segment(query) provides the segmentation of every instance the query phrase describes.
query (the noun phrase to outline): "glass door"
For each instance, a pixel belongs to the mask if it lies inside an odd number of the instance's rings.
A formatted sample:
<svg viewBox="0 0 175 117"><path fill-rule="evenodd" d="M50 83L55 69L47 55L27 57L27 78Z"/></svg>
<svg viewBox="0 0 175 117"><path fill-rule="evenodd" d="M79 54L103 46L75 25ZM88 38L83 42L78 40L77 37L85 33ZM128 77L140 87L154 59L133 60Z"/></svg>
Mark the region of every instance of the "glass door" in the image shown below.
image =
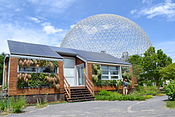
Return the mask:
<svg viewBox="0 0 175 117"><path fill-rule="evenodd" d="M79 64L81 65L77 65L77 78L78 76L77 81L78 81L77 84L79 86L85 85L84 72L84 64Z"/></svg>
<svg viewBox="0 0 175 117"><path fill-rule="evenodd" d="M68 58L64 58L64 75L66 79L70 85L71 86L76 86L76 82L75 77L76 79L75 74L75 59L74 58L70 58L66 57Z"/></svg>

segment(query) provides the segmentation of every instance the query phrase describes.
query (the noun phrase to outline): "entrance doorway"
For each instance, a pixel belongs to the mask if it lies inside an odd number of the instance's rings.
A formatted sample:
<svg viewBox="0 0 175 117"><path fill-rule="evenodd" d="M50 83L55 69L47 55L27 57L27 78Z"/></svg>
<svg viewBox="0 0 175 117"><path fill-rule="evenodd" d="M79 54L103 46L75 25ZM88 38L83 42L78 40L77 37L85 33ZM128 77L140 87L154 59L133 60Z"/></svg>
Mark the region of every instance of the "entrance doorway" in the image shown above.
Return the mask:
<svg viewBox="0 0 175 117"><path fill-rule="evenodd" d="M85 85L84 72L84 64L79 64L81 65L77 65L77 84L78 86L82 86Z"/></svg>

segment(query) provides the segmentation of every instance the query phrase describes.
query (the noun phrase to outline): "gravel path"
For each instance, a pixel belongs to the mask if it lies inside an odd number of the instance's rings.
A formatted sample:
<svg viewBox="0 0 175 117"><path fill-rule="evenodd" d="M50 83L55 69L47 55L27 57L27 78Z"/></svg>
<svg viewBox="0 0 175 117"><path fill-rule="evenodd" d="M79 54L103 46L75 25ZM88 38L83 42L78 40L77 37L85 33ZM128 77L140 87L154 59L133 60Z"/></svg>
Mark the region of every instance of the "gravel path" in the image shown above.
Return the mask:
<svg viewBox="0 0 175 117"><path fill-rule="evenodd" d="M89 102L71 103L57 104L53 105L49 105L48 107L40 109L35 109L31 107L27 108L25 113L19 114L14 114L7 116L10 117L175 117L175 109L169 109L165 107L165 103L166 102L162 101L167 99L167 96L158 96L160 97L155 97L146 101L95 101Z"/></svg>

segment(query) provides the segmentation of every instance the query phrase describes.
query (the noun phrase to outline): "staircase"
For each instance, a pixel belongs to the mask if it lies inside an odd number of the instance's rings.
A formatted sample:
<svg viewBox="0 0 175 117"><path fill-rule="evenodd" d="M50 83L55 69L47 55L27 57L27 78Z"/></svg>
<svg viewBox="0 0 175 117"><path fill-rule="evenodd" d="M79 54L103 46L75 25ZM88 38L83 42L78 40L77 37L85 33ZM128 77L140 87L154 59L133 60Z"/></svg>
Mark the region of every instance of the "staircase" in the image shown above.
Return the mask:
<svg viewBox="0 0 175 117"><path fill-rule="evenodd" d="M65 92L66 98L66 100L69 102L76 102L89 101L93 101L94 99L94 98L87 88L85 87L71 87L70 89L71 93L71 97L70 99L66 93Z"/></svg>
<svg viewBox="0 0 175 117"><path fill-rule="evenodd" d="M85 82L85 86L81 87L71 87L69 83L68 82L64 76L64 83L65 97L68 102L76 102L89 101L93 101L94 99L94 90L93 88L94 86L91 80L90 81L85 73L84 72Z"/></svg>

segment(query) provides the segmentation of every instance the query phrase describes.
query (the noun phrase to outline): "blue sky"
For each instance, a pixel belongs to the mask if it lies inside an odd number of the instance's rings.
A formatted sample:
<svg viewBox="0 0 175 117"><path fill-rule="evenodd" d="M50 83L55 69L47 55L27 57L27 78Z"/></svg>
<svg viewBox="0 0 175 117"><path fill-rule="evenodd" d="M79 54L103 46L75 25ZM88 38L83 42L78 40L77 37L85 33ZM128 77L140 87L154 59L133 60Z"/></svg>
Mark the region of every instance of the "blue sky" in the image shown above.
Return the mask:
<svg viewBox="0 0 175 117"><path fill-rule="evenodd" d="M120 15L128 18L140 25L144 30L147 34L152 42L154 47L163 49L165 52L175 60L175 0L0 0L0 52L8 52L7 44L6 40L13 40L43 44L58 46L63 39L65 35L71 28L75 24L79 21L89 16L107 13Z"/></svg>

